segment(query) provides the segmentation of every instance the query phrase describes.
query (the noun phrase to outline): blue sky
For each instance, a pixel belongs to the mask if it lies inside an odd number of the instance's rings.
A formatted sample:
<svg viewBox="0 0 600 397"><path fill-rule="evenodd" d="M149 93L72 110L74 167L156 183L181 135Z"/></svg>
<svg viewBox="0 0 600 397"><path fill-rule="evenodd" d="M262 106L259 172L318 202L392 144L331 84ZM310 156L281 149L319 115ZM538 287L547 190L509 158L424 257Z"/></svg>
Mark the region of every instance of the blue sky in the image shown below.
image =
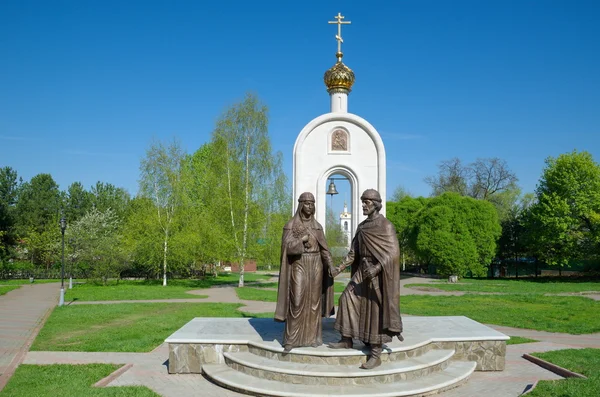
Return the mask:
<svg viewBox="0 0 600 397"><path fill-rule="evenodd" d="M474 1L240 1L49 1L3 0L0 5L0 167L11 166L25 181L39 173L50 173L63 189L77 180L89 188L97 181L107 182L137 193L140 161L153 138L166 142L176 136L190 154L209 140L215 121L224 109L252 90L270 107L270 135L275 149L284 153L285 171L291 179L292 149L298 132L313 118L329 111L329 98L322 79L324 72L335 63L336 26L327 24L340 11L352 24L343 28L345 63L356 72L356 81L349 99L349 111L366 119L381 133L387 152L388 193L401 185L414 195L428 196L431 190L422 179L437 172L439 162L458 156L466 164L478 158L498 157L507 161L524 192L534 191L547 158L577 149L589 151L600 163L600 1Z"/></svg>

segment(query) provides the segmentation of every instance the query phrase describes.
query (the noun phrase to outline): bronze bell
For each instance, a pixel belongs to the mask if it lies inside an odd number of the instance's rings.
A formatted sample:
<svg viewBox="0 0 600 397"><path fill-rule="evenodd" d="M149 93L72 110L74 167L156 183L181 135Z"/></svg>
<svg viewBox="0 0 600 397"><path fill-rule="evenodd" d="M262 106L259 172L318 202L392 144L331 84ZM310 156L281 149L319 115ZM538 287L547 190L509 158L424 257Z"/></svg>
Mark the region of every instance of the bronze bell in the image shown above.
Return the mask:
<svg viewBox="0 0 600 397"><path fill-rule="evenodd" d="M331 181L329 185L329 186L328 190L326 194L333 196L334 195L338 194L338 190L337 192L336 187L333 181Z"/></svg>

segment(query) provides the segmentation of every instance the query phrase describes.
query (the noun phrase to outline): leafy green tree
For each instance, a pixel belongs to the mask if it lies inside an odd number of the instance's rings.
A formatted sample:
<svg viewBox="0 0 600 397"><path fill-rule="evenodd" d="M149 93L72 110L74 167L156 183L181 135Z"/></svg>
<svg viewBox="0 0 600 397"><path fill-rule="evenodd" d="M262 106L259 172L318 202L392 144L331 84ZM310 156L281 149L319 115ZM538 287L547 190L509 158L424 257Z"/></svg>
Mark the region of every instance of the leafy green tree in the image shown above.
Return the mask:
<svg viewBox="0 0 600 397"><path fill-rule="evenodd" d="M213 164L215 175L221 175L221 178L215 181L215 192L225 206L219 213L226 213L229 222L228 235L234 249L233 255L240 265L239 287L244 286L244 262L252 253L252 249L260 237L265 225L264 214L285 208L284 194L279 190L285 178L281 169L281 155L273 153L268 132L268 123L267 108L255 95L247 94L243 101L228 108L218 120L211 140L215 153Z"/></svg>
<svg viewBox="0 0 600 397"><path fill-rule="evenodd" d="M61 196L58 185L53 179L50 174L38 174L32 178L29 182L24 183L19 190L18 200L16 206L17 220L17 224L23 234L32 229L41 234L47 228L57 228L61 203Z"/></svg>
<svg viewBox="0 0 600 397"><path fill-rule="evenodd" d="M536 194L537 202L531 207L530 226L534 233L537 244L537 255L545 262L552 265L565 266L569 260L598 257L600 243L600 165L594 161L592 155L585 151L580 152L574 151L570 153L561 154L557 158L549 157L546 161L546 166L540 179Z"/></svg>
<svg viewBox="0 0 600 397"><path fill-rule="evenodd" d="M93 203L93 194L85 190L81 182L75 182L68 186L65 202L65 217L68 223L81 219L92 207Z"/></svg>
<svg viewBox="0 0 600 397"><path fill-rule="evenodd" d="M111 184L98 181L91 189L92 198L91 199L93 207L102 212L103 212L109 208L113 210L118 217L121 218L126 210L130 197L129 193L123 188L119 188Z"/></svg>
<svg viewBox="0 0 600 397"><path fill-rule="evenodd" d="M141 172L140 189L141 196L151 199L155 206L155 213L154 222L162 233L162 255L163 277L163 286L167 286L167 273L169 253L169 244L173 230L173 221L181 201L181 167L185 155L178 141L174 140L171 144L166 145L160 142L153 142L146 152L146 157L142 159L140 168Z"/></svg>
<svg viewBox="0 0 600 397"><path fill-rule="evenodd" d="M495 209L490 203L468 197L462 197L455 193L445 193L440 196L427 200L423 208L417 213L410 243L418 256L426 263L436 265L438 273L445 275L453 275L464 276L469 271L475 276L484 275L487 267L496 252L496 241L501 232Z"/></svg>
<svg viewBox="0 0 600 397"><path fill-rule="evenodd" d="M410 244L410 239L415 223L417 215L424 205L427 200L421 197L416 199L406 195L401 197L399 201L387 201L386 216L395 226L399 243L401 256L402 270L406 270L406 261L411 260L416 261L416 256Z"/></svg>
<svg viewBox="0 0 600 397"><path fill-rule="evenodd" d="M519 258L532 256L534 251L530 248L536 243L530 244L531 240L529 234L531 229L527 227L530 208L535 197L530 193L525 195L511 207L501 223L502 231L498 243L497 253L500 260L505 261L505 260L514 261L516 268L516 276L519 277L518 268Z"/></svg>
<svg viewBox="0 0 600 397"><path fill-rule="evenodd" d="M0 262L9 255L10 247L14 244L16 237L14 228L15 224L15 207L17 199L19 184L16 171L7 166L0 169Z"/></svg>
<svg viewBox="0 0 600 397"><path fill-rule="evenodd" d="M151 199L146 197L135 197L130 201L127 212L124 217L123 234L123 247L128 256L136 268L143 271L148 276L161 276L161 272L160 265L163 259L162 245L163 243L163 235L160 229L156 224L156 209L155 205Z"/></svg>
<svg viewBox="0 0 600 397"><path fill-rule="evenodd" d="M214 165L215 157L215 151L213 143L205 143L195 152L184 159L182 170L182 177L183 187L182 204L186 209L186 215L183 220L183 226L182 235L187 235L187 250L194 262L194 266L199 268L203 271L208 265L215 271L219 268L222 260L226 258L233 248L229 243L227 225L229 224L228 215L224 210L222 197L218 196L216 188L223 176L218 174Z"/></svg>
<svg viewBox="0 0 600 397"><path fill-rule="evenodd" d="M120 221L115 212L110 207L103 211L92 208L83 217L76 221L67 228L66 239L69 243L72 259L77 261L84 262L90 265L92 278L102 281L106 285L109 278L118 277L127 266L126 256L122 244L122 236L120 232Z"/></svg>

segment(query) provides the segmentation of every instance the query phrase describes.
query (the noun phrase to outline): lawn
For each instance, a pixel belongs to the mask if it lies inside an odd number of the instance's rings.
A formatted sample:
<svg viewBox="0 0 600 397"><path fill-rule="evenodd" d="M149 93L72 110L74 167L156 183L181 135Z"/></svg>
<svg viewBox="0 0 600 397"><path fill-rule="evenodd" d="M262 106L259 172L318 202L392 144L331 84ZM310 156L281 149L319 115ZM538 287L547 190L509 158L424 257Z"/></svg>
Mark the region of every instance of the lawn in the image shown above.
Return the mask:
<svg viewBox="0 0 600 397"><path fill-rule="evenodd" d="M101 364L91 364L89 365L49 365L45 366L29 365L20 365L5 387L0 393L0 397L30 397L34 396L87 397L159 397L156 393L144 386L131 386L98 388L91 386L110 374L120 367L119 365Z"/></svg>
<svg viewBox="0 0 600 397"><path fill-rule="evenodd" d="M10 291L20 288L20 286L16 285L12 285L10 286L0 286L0 295L3 295Z"/></svg>
<svg viewBox="0 0 600 397"><path fill-rule="evenodd" d="M480 295L446 296L410 295L400 297L400 311L405 314L431 316L463 315L482 323L492 324L543 331L577 334L584 334L600 332L600 318L597 314L600 309L600 302L581 297L547 296L532 294L530 295Z"/></svg>
<svg viewBox="0 0 600 397"><path fill-rule="evenodd" d="M582 297L545 296L537 294L522 295L480 295L446 296L410 295L400 297L400 312L406 314L428 316L466 316L478 322L543 331L582 334L600 332L600 316L596 315L600 308L600 302ZM272 302L277 301L277 291L245 287L235 289L239 299ZM340 294L336 294L336 305Z"/></svg>
<svg viewBox="0 0 600 397"><path fill-rule="evenodd" d="M406 287L414 287L435 288L446 291L482 292L495 293L518 294L577 293L595 291L600 293L600 282L592 282L588 281L582 282L565 279L559 280L555 278L532 278L523 280L489 279L461 279L460 283L437 282L424 284L420 283L411 284L407 284Z"/></svg>
<svg viewBox="0 0 600 397"><path fill-rule="evenodd" d="M515 336L510 336L510 340L507 341L506 344L509 345L521 344L538 342L539 341L523 337Z"/></svg>
<svg viewBox="0 0 600 397"><path fill-rule="evenodd" d="M0 285L15 285L30 284L30 280L28 279L0 279ZM34 283L59 283L62 281L59 279L36 279L35 278Z"/></svg>
<svg viewBox="0 0 600 397"><path fill-rule="evenodd" d="M589 379L582 379L572 378L555 381L540 381L535 388L528 396L535 397L561 397L566 396L589 397L596 397L600 388L600 349L595 349L588 348L584 349L570 349L531 354L562 367L581 374L587 376Z"/></svg>
<svg viewBox="0 0 600 397"><path fill-rule="evenodd" d="M236 293L239 299L243 300L247 300L267 302L277 302L277 290L265 289L261 288L243 287L245 288L236 288ZM334 292L334 304L337 305L340 297L342 293ZM333 291L338 290L335 286ZM337 283L334 285L336 286L342 283Z"/></svg>
<svg viewBox="0 0 600 397"><path fill-rule="evenodd" d="M162 280L112 280L106 285L91 283L75 284L73 289L67 289L65 295L66 302L73 301L95 301L128 300L171 299L199 299L206 298L206 295L199 295L189 294L188 291L222 285L237 285L239 278L239 274L223 274L215 278L211 276L201 279L169 279L166 287L162 287ZM244 275L245 281L250 283L269 278L271 276L260 274L249 274Z"/></svg>
<svg viewBox="0 0 600 397"><path fill-rule="evenodd" d="M242 305L236 304L212 303L132 303L113 305L84 305L57 307L50 316L35 340L31 350L36 351L143 352L149 352L163 342L171 334L195 317L241 317L248 316L236 309ZM251 315L253 317L271 317L273 313Z"/></svg>

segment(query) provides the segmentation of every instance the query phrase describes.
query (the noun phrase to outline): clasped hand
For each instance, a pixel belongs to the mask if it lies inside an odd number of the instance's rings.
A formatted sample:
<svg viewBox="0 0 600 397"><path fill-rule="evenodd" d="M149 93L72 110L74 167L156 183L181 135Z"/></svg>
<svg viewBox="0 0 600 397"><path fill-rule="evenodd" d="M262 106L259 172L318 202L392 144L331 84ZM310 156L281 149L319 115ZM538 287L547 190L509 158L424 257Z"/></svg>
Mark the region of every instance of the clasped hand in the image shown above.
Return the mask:
<svg viewBox="0 0 600 397"><path fill-rule="evenodd" d="M363 270L363 274L365 278L370 280L377 276L378 272L376 268L373 266L371 266L364 269Z"/></svg>
<svg viewBox="0 0 600 397"><path fill-rule="evenodd" d="M340 269L339 269L332 265L330 265L329 268L329 272L332 278L335 278L340 273Z"/></svg>

